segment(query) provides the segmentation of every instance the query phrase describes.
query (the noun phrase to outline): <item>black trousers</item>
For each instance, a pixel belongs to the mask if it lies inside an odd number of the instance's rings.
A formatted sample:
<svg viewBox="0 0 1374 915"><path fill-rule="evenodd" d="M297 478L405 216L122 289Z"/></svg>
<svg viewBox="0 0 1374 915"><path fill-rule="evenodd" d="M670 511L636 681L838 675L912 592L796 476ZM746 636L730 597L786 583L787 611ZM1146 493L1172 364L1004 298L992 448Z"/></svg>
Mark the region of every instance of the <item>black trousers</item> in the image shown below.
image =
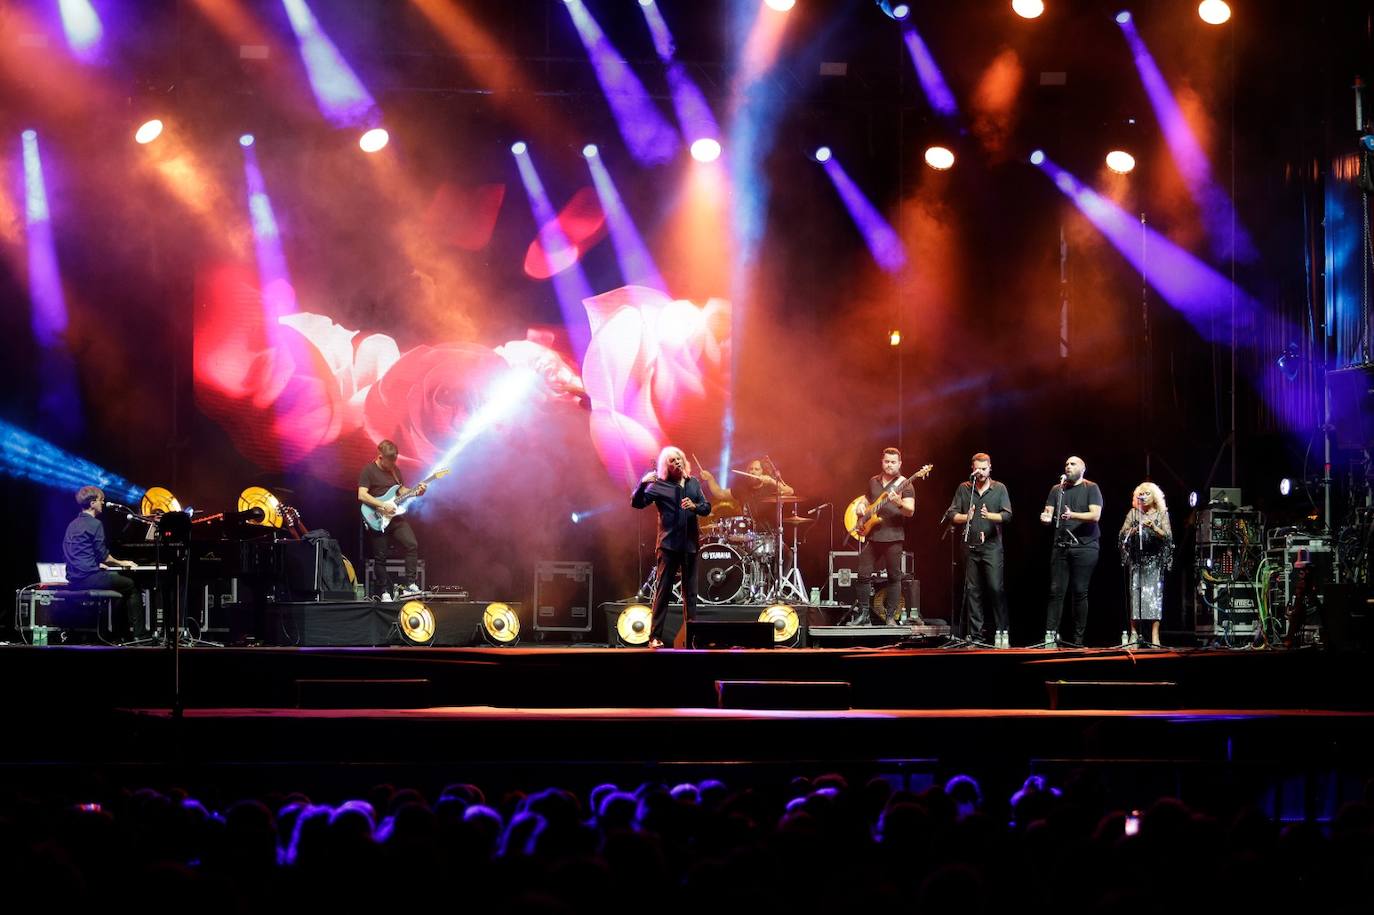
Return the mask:
<svg viewBox="0 0 1374 915"><path fill-rule="evenodd" d="M697 552L668 549L660 547L657 552L656 580L652 608L651 637L663 642L668 605L671 601L674 579L680 572L682 581L683 613L683 626L695 617L697 598L696 568L697 564Z"/></svg>
<svg viewBox="0 0 1374 915"><path fill-rule="evenodd" d="M1049 603L1047 608L1046 629L1061 632L1066 636L1065 640L1076 645L1082 645L1086 628L1088 612L1088 594L1091 577L1099 557L1099 540L1065 546L1057 545L1052 548ZM1060 624L1066 591L1073 602L1069 629L1061 629Z"/></svg>
<svg viewBox="0 0 1374 915"><path fill-rule="evenodd" d="M889 619L896 616L899 601L902 575L901 565L904 540L878 541L870 539L864 543L859 555L856 594L856 605L861 612L872 608L873 588L873 573L876 565L881 564L887 571L887 582L884 592L884 611Z"/></svg>
<svg viewBox="0 0 1374 915"><path fill-rule="evenodd" d="M127 633L136 638L146 637L148 631L139 590L133 579L110 570L100 570L88 576L68 581L71 588L85 590L111 590L119 592L121 596L116 618L116 626L119 620L125 620L127 624Z"/></svg>
<svg viewBox="0 0 1374 915"><path fill-rule="evenodd" d="M1006 631L1008 627L1008 615L1004 597L1004 557L1000 542L963 546L964 570L964 618L956 628L955 635L960 638L981 638L987 610L991 610L997 631Z"/></svg>
<svg viewBox="0 0 1374 915"><path fill-rule="evenodd" d="M374 578L376 593L393 591L391 579L386 567L389 545L393 543L401 550L405 561L405 580L402 584L414 583L416 579L418 558L418 544L412 528L404 518L394 518L384 532L376 532L370 528L366 528L366 536L371 557L374 561Z"/></svg>

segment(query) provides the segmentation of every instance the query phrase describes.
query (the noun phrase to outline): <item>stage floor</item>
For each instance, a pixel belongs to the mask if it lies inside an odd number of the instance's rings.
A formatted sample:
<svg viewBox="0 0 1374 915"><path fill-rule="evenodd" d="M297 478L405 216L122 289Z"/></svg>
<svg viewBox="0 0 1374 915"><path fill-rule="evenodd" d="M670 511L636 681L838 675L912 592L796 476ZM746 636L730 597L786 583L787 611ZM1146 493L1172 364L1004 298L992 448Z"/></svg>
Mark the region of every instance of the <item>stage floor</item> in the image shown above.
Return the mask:
<svg viewBox="0 0 1374 915"><path fill-rule="evenodd" d="M0 713L8 739L0 745L0 764L15 777L56 784L93 773L132 784L157 779L219 785L275 783L355 790L379 779L432 785L467 777L511 786L683 775L719 770L824 771L928 777L963 769L992 774L1012 785L1027 772L1090 764L1115 768L1123 779L1185 779L1271 779L1293 773L1363 773L1374 754L1374 697L1366 656L1309 650L1280 652L1203 650L1130 652L1121 650L749 649L706 651L549 647L485 648L198 648L0 647L0 685L13 700Z"/></svg>

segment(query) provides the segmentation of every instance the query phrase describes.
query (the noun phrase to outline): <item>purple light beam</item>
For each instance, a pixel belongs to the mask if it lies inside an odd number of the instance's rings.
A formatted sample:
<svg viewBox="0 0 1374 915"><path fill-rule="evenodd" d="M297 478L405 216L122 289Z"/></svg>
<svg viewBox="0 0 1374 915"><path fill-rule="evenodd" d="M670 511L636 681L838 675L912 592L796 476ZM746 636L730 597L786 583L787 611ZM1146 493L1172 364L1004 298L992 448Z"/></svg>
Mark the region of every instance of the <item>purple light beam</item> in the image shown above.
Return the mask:
<svg viewBox="0 0 1374 915"><path fill-rule="evenodd" d="M644 86L606 36L580 0L566 0L565 3L616 121L619 130L632 156L641 164L656 165L665 163L673 157L679 146L678 135L655 105Z"/></svg>
<svg viewBox="0 0 1374 915"><path fill-rule="evenodd" d="M1239 224L1232 201L1213 179L1209 160L1191 130L1163 75L1135 27L1133 17L1125 17L1125 21L1117 20L1131 51L1133 59L1174 161L1190 194L1198 206L1214 257L1227 258L1233 255L1243 262L1252 262L1256 256L1255 248L1246 230Z"/></svg>
<svg viewBox="0 0 1374 915"><path fill-rule="evenodd" d="M823 165L875 260L882 269L889 273L899 272L907 264L907 256L901 240L897 233L872 204L847 174L839 162L837 156L832 155Z"/></svg>

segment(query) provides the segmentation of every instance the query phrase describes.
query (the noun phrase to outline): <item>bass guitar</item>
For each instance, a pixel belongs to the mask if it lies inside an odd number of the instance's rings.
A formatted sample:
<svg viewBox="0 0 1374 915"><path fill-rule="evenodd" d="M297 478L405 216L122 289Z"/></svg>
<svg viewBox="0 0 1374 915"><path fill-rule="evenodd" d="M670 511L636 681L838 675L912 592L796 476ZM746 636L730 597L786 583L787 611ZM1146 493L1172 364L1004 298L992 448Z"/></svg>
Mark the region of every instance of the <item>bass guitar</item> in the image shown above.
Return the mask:
<svg viewBox="0 0 1374 915"><path fill-rule="evenodd" d="M367 504L361 504L361 511L365 522L370 529L377 532L384 532L394 517L404 514L411 500L417 497L419 488L445 476L451 472L447 469L440 469L427 477L405 494L398 497L398 492L402 487L399 483L391 487L379 497L383 504L395 510L390 516L379 509Z"/></svg>
<svg viewBox="0 0 1374 915"><path fill-rule="evenodd" d="M846 532L860 544L864 543L871 532L880 522L877 510L885 503L892 500L895 493L912 480L927 478L933 469L933 464L926 464L913 474L899 479L884 489L877 499L867 505L867 510L861 509L868 499L863 494L851 501L844 511L844 523Z"/></svg>

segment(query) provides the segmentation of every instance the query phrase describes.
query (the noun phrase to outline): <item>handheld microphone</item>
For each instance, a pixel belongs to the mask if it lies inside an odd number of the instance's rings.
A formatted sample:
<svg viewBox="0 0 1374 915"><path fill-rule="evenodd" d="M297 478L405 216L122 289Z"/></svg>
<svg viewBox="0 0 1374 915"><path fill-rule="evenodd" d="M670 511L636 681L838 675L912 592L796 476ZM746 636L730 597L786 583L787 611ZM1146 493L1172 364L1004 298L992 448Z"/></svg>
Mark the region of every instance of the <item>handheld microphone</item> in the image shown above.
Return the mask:
<svg viewBox="0 0 1374 915"><path fill-rule="evenodd" d="M1061 474L1059 480L1060 484L1066 483L1067 478L1067 474Z"/></svg>

